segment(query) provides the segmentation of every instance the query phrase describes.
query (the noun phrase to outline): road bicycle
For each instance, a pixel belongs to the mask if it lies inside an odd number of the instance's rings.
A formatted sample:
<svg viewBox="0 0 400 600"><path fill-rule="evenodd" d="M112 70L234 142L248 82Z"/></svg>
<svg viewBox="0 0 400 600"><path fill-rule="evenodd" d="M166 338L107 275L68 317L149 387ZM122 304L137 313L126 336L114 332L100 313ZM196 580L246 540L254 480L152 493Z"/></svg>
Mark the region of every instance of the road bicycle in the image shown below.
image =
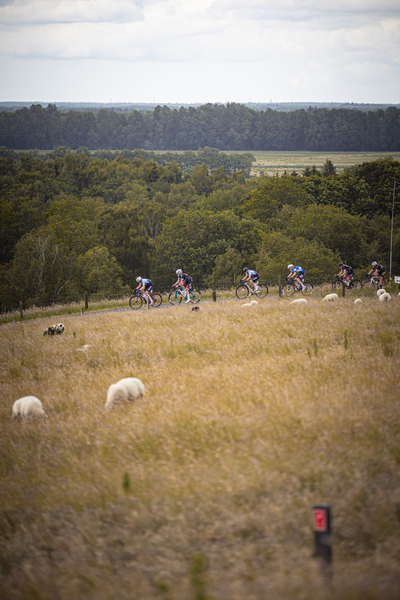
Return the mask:
<svg viewBox="0 0 400 600"><path fill-rule="evenodd" d="M187 297L186 289L182 287L178 287L172 289L168 296L168 300L172 305L176 305L181 303L183 299L186 303ZM201 292L197 289L190 288L189 291L190 302L196 304L200 302L201 298Z"/></svg>
<svg viewBox="0 0 400 600"><path fill-rule="evenodd" d="M287 277L282 285L282 291L283 295L287 297L291 297L296 292L300 292L304 295L311 295L313 291L313 284L308 281L303 281L304 289L291 278Z"/></svg>
<svg viewBox="0 0 400 600"><path fill-rule="evenodd" d="M132 309L137 310L141 308L143 304L147 305L148 300L147 299L143 292L139 292L136 288L133 293L129 300L129 304ZM160 306L162 302L162 295L159 293L150 292L149 294L154 302L153 307L156 308Z"/></svg>
<svg viewBox="0 0 400 600"><path fill-rule="evenodd" d="M240 285L236 289L235 293L236 293L237 298L242 300L246 298L249 294L255 296L259 298L263 298L267 296L268 292L268 288L266 284L261 284L257 283L259 289L256 291L253 290L248 283L241 279Z"/></svg>
<svg viewBox="0 0 400 600"><path fill-rule="evenodd" d="M351 290L351 289L355 290L360 291L363 285L361 281L357 279L353 279L349 282L344 280L342 276L335 275L333 279L332 286L332 288L333 292L337 292L341 290L342 288L342 284L345 283L347 289Z"/></svg>
<svg viewBox="0 0 400 600"><path fill-rule="evenodd" d="M373 291L378 290L380 285L379 279L380 278L373 275L368 275L367 273L366 277L369 279L364 280L362 283L362 288L366 290L368 290L368 289ZM384 287L387 285L387 280L386 282L384 278L382 287Z"/></svg>

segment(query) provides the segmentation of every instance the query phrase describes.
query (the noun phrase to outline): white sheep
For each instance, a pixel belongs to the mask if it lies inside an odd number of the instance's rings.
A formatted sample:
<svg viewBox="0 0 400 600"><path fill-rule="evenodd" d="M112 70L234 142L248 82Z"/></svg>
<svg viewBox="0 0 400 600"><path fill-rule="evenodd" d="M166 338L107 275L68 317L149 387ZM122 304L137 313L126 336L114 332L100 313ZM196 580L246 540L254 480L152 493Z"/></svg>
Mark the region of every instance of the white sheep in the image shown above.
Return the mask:
<svg viewBox="0 0 400 600"><path fill-rule="evenodd" d="M339 298L337 293L333 293L326 295L323 299L323 301L327 301L329 302L334 301L334 302L338 301L338 297Z"/></svg>
<svg viewBox="0 0 400 600"><path fill-rule="evenodd" d="M382 288L378 290L376 294L379 299L381 295L386 293L385 289Z"/></svg>
<svg viewBox="0 0 400 600"><path fill-rule="evenodd" d="M119 402L129 401L132 402L137 399L144 397L145 387L141 380L137 378L123 378L115 384L110 385L107 395L107 400L105 405L105 409L109 409L114 407Z"/></svg>
<svg viewBox="0 0 400 600"><path fill-rule="evenodd" d="M354 304L356 305L358 304L362 304L362 300L359 298L358 298L354 300Z"/></svg>
<svg viewBox="0 0 400 600"><path fill-rule="evenodd" d="M385 292L379 296L379 301L384 302L390 301L392 299L390 294L386 292Z"/></svg>
<svg viewBox="0 0 400 600"><path fill-rule="evenodd" d="M251 302L243 304L243 305L240 306L242 307L249 307L253 306L258 305L258 302L256 300L252 300Z"/></svg>
<svg viewBox="0 0 400 600"><path fill-rule="evenodd" d="M300 298L295 300L294 299L291 303L290 301L290 305L304 305L308 303L308 301L304 298Z"/></svg>
<svg viewBox="0 0 400 600"><path fill-rule="evenodd" d="M41 417L48 418L43 408L41 401L37 398L33 396L27 396L19 399L14 402L13 407L12 413L13 418L20 416L24 418L32 417Z"/></svg>

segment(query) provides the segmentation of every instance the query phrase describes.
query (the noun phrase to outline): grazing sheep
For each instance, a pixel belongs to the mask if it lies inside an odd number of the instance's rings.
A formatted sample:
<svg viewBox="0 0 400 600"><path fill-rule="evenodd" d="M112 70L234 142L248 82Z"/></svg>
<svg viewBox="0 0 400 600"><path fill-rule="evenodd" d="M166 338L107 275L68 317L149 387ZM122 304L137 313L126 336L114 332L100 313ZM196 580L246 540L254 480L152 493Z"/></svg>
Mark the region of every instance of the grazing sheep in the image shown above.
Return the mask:
<svg viewBox="0 0 400 600"><path fill-rule="evenodd" d="M242 307L249 307L253 306L258 305L258 302L256 300L252 300L251 302L243 304L243 305L240 306Z"/></svg>
<svg viewBox="0 0 400 600"><path fill-rule="evenodd" d="M359 298L358 298L354 300L354 304L356 305L358 304L362 304L362 300Z"/></svg>
<svg viewBox="0 0 400 600"><path fill-rule="evenodd" d="M386 292L385 292L379 296L379 301L384 302L390 301L392 299L390 294Z"/></svg>
<svg viewBox="0 0 400 600"><path fill-rule="evenodd" d="M295 300L294 299L291 303L290 301L290 305L304 305L308 303L308 301L304 298L300 298Z"/></svg>
<svg viewBox="0 0 400 600"><path fill-rule="evenodd" d="M193 307L192 307L191 311L194 312L200 311L200 307L196 306L195 306Z"/></svg>
<svg viewBox="0 0 400 600"><path fill-rule="evenodd" d="M256 305L259 303L255 300L252 300L250 304L252 305Z"/></svg>
<svg viewBox="0 0 400 600"><path fill-rule="evenodd" d="M50 326L44 331L42 335L44 336L47 335L58 335L63 333L65 328L63 324L62 323L58 323L60 324Z"/></svg>
<svg viewBox="0 0 400 600"><path fill-rule="evenodd" d="M380 296L386 293L386 291L382 288L378 290L377 293L377 297L380 298Z"/></svg>
<svg viewBox="0 0 400 600"><path fill-rule="evenodd" d="M105 405L105 409L113 408L117 402L131 401L132 402L136 399L144 397L145 387L141 380L137 378L125 378L114 384L110 385L107 395L107 400Z"/></svg>
<svg viewBox="0 0 400 600"><path fill-rule="evenodd" d="M338 301L338 294L336 293L332 293L327 295L323 298L323 301Z"/></svg>
<svg viewBox="0 0 400 600"><path fill-rule="evenodd" d="M33 396L26 396L28 397L23 397L15 401L13 405L13 418L20 416L24 418L32 417L39 417L48 418L45 412L43 409L41 401L37 398Z"/></svg>

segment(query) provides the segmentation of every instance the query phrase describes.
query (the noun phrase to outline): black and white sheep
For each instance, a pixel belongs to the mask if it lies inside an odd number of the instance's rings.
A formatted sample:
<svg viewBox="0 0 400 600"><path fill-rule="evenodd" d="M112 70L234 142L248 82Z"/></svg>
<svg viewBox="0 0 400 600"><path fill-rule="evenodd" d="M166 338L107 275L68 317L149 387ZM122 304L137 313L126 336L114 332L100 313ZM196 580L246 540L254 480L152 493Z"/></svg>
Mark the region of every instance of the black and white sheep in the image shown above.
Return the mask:
<svg viewBox="0 0 400 600"><path fill-rule="evenodd" d="M48 335L59 335L63 333L65 328L63 324L59 322L59 324L49 326L42 334L43 336Z"/></svg>

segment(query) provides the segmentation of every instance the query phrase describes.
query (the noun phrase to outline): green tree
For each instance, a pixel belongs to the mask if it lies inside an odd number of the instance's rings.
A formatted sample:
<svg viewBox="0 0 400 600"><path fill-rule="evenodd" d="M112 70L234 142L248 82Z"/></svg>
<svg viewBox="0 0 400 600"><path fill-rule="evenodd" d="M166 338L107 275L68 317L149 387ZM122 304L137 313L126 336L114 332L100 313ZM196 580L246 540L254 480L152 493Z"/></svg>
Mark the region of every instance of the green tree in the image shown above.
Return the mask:
<svg viewBox="0 0 400 600"><path fill-rule="evenodd" d="M312 202L312 197L301 187L300 178L295 177L284 176L268 178L258 189L250 193L249 201L243 207L243 215L249 217L265 222L272 218L274 218L283 205L286 205L299 207L304 206Z"/></svg>
<svg viewBox="0 0 400 600"><path fill-rule="evenodd" d="M104 296L111 293L129 292L129 286L123 284L121 277L123 272L115 257L111 255L107 248L100 246L96 246L88 251L78 259L78 266L81 276L81 286L90 293Z"/></svg>

